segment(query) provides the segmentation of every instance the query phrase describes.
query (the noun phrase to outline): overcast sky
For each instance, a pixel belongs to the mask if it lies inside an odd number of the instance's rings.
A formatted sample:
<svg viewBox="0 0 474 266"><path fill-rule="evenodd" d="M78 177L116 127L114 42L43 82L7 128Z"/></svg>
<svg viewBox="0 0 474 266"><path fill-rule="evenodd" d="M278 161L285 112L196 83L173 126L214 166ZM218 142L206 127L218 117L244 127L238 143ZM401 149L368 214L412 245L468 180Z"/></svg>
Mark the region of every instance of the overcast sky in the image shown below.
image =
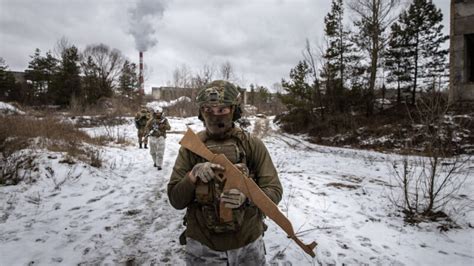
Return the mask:
<svg viewBox="0 0 474 266"><path fill-rule="evenodd" d="M252 82L272 88L272 84L288 77L289 70L301 59L306 38L315 44L321 41L324 26L323 21L330 8L331 0L172 0L168 1L156 0L0 0L0 57L4 58L11 70L20 71L25 70L35 49L39 48L43 53L54 48L57 41L63 36L82 51L87 45L102 43L119 50L131 61L138 63L138 47L146 48L144 59L148 74L145 88L149 93L151 86L163 86L172 81L173 71L178 67L186 64L193 73L200 71L204 64L214 65L217 73L220 65L227 61L233 66L237 83L242 86L247 86ZM449 19L449 0L432 0L442 10L447 34ZM220 77L216 72L214 78Z"/></svg>

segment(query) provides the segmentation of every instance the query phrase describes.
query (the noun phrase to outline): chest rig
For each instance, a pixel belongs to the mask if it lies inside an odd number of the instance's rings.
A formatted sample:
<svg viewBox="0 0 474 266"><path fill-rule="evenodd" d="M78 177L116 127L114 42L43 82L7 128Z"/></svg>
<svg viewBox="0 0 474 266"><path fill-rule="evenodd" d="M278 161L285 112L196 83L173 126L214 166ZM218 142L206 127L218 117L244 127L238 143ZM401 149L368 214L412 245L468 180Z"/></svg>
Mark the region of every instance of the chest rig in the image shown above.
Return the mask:
<svg viewBox="0 0 474 266"><path fill-rule="evenodd" d="M233 219L229 223L221 222L219 217L220 197L226 182L215 178L207 183L204 183L198 180L195 191L196 200L200 206L206 227L211 231L215 233L220 233L238 231L243 220L245 208L245 204L238 208L232 210ZM240 138L233 136L233 137L223 140L204 139L203 141L210 151L216 154L224 154L233 164L242 163L246 163L246 154ZM215 175L219 175L218 171Z"/></svg>

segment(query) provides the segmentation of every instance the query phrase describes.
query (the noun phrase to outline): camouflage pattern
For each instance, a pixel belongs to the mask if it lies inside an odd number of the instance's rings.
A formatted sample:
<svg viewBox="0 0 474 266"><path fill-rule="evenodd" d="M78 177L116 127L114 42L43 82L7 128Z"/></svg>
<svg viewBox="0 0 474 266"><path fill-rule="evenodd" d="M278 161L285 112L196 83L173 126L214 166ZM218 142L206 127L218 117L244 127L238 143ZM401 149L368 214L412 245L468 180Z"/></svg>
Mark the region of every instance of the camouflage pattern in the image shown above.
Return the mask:
<svg viewBox="0 0 474 266"><path fill-rule="evenodd" d="M150 139L149 143L150 145L150 153L155 165L160 168L162 167L164 151L165 151L165 145L166 131L171 129L170 125L167 119L163 117L160 113L155 112L150 120L146 124L145 129L148 135L149 133Z"/></svg>
<svg viewBox="0 0 474 266"><path fill-rule="evenodd" d="M166 138L166 131L170 130L171 128L169 123L167 119L158 114L158 116L154 115L146 124L146 126L145 126L147 134L150 133L149 135L151 136L158 137L162 136L162 137ZM154 130L153 131L153 132L150 131Z"/></svg>
<svg viewBox="0 0 474 266"><path fill-rule="evenodd" d="M243 221L245 206L238 208L232 210L233 220L226 223L220 222L218 215L221 195L225 184L225 182L221 182L216 179L214 179L207 183L201 182L199 179L196 183L195 197L197 202L202 205L201 209L208 229L212 232L216 233L220 233L233 231L237 231L240 227ZM236 138L227 138L227 139L217 142L213 140L207 140L205 143L209 150L215 154L223 154L234 164L245 162L245 152L243 148L239 148L239 143Z"/></svg>
<svg viewBox="0 0 474 266"><path fill-rule="evenodd" d="M149 142L150 150L150 154L152 157L153 161L156 166L161 168L163 163L163 158L165 150L165 139L163 136L159 137L150 136Z"/></svg>
<svg viewBox="0 0 474 266"><path fill-rule="evenodd" d="M187 238L186 251L185 257L186 265L201 266L216 265L229 266L237 266L239 265L254 266L266 265L264 243L261 236L254 241L240 248L224 251L215 251L195 240L191 238Z"/></svg>
<svg viewBox="0 0 474 266"><path fill-rule="evenodd" d="M227 251L241 248L253 242L263 234L265 226L263 222L263 215L257 207L250 202L244 204L242 211L242 216L240 225L234 230L224 230L218 233L208 224L209 220L209 214L204 207L209 205L202 204L197 202L196 193L196 185L190 179L188 175L194 165L205 161L205 160L186 149L181 146L168 185L168 195L171 205L177 209L187 209L186 214L187 227L185 236L197 241L215 251ZM282 187L275 168L267 149L261 140L245 132L238 128L233 128L221 139L213 139L206 130L198 133L198 134L205 144L211 146L219 146L219 143L224 143L229 138L234 138L238 140L239 146L242 150L245 156L244 161L257 184L268 197L277 204L281 200L282 194Z"/></svg>
<svg viewBox="0 0 474 266"><path fill-rule="evenodd" d="M146 136L147 132L145 127L147 122L151 117L151 115L147 108L143 107L140 111L136 113L135 118L135 125L138 131L137 133L138 141L141 148L143 142L146 145L148 142L148 137Z"/></svg>
<svg viewBox="0 0 474 266"><path fill-rule="evenodd" d="M216 80L207 85L207 86L199 91L196 100L200 108L203 104L215 105L239 105L241 100L240 92L234 85L229 82L221 80Z"/></svg>

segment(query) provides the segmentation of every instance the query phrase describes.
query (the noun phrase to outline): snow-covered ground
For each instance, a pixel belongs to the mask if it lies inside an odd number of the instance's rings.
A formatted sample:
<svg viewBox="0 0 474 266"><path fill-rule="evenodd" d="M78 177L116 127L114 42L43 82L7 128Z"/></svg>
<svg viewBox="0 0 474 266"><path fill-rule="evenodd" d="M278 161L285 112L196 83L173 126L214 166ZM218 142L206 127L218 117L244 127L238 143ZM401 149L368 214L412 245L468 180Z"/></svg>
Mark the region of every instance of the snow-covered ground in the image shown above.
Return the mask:
<svg viewBox="0 0 474 266"><path fill-rule="evenodd" d="M0 113L9 114L25 114L25 113L12 105L8 103L2 102L0 100Z"/></svg>
<svg viewBox="0 0 474 266"><path fill-rule="evenodd" d="M184 212L173 209L167 200L166 187L179 147L178 143L188 125L196 131L203 129L202 124L196 117L186 118L169 118L172 129L166 141L164 170L157 171L147 150L132 146L111 145L100 149L104 161L103 168L94 168L82 163L70 164L60 163L64 156L59 153L36 151L39 155L39 179L34 184L0 187L0 265L113 265L131 263L138 265L183 265L184 250L177 240L183 230L182 219ZM468 209L453 217L462 228L440 233L437 223L423 223L416 226L405 225L403 219L389 202L390 162L399 156L366 151L325 147L306 142L302 136L287 135L279 132L277 127L264 118L252 118L250 132L254 129L267 134L262 135L279 173L284 189L283 199L278 206L289 217L303 242L317 241L316 258L309 257L272 221L266 220L269 228L264 237L268 263L274 265L474 265L473 238L474 213ZM136 143L136 131L130 118L128 124L116 127L114 132ZM474 179L471 164L470 175L462 191L469 201L473 199ZM84 129L92 135L105 133L103 128Z"/></svg>

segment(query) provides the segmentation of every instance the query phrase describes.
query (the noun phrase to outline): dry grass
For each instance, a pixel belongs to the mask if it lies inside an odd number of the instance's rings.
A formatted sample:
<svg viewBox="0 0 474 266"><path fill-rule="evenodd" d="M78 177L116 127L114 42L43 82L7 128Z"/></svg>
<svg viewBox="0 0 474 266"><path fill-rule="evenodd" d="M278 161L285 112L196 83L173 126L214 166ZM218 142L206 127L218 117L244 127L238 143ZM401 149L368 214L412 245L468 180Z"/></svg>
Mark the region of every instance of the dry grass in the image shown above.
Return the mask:
<svg viewBox="0 0 474 266"><path fill-rule="evenodd" d="M85 147L84 143L95 145L102 145L104 142L97 138L93 138L81 131L73 125L68 123L64 123L55 118L51 117L36 118L25 116L2 116L0 119L0 153L6 158L18 151L30 147L43 147L52 151L64 152L70 156L95 166L102 165L98 162L98 153L94 151L94 148L89 147Z"/></svg>
<svg viewBox="0 0 474 266"><path fill-rule="evenodd" d="M36 181L35 177L32 173L37 171L37 165L35 161L36 157L34 154L13 154L15 155L0 159L0 185L15 185L22 181L30 182L34 182Z"/></svg>
<svg viewBox="0 0 474 266"><path fill-rule="evenodd" d="M99 100L96 104L92 105L85 105L77 101L72 101L68 111L71 115L76 116L103 116L105 113L109 116L130 116L134 114L139 107L141 103L141 99L132 99L124 97L118 96L119 97L107 98L103 98Z"/></svg>

